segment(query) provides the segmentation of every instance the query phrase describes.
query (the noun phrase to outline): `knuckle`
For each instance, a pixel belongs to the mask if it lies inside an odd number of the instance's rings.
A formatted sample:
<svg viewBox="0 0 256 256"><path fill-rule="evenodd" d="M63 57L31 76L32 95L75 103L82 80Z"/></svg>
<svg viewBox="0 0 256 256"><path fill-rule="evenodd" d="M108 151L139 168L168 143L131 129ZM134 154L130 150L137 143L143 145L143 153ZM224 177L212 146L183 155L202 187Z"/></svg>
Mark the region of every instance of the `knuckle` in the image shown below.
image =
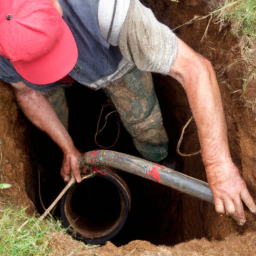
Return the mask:
<svg viewBox="0 0 256 256"><path fill-rule="evenodd" d="M222 214L226 213L225 212L224 209L216 207L215 209L217 213Z"/></svg>
<svg viewBox="0 0 256 256"><path fill-rule="evenodd" d="M235 215L236 213L235 209L228 209L227 212L231 215Z"/></svg>
<svg viewBox="0 0 256 256"><path fill-rule="evenodd" d="M63 171L64 175L68 175L70 172L70 170L68 169L64 169Z"/></svg>
<svg viewBox="0 0 256 256"><path fill-rule="evenodd" d="M73 172L74 176L79 176L80 174L80 170L74 169L73 168Z"/></svg>

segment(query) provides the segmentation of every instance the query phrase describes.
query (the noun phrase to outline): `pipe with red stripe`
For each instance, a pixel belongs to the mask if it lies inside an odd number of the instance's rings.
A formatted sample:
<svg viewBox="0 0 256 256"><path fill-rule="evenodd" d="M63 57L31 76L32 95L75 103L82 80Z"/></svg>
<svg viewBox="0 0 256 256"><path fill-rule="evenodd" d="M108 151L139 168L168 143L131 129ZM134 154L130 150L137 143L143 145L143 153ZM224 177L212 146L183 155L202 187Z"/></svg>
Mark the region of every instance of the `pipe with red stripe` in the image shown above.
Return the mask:
<svg viewBox="0 0 256 256"><path fill-rule="evenodd" d="M172 188L189 195L203 200L213 204L213 199L211 191L208 183L191 177L171 169L164 166L159 165L143 159L129 155L117 152L108 150L98 150L85 153L83 157L80 158L80 168L84 165L95 166L93 167L101 166L105 166L123 171L134 174L139 176L159 183Z"/></svg>

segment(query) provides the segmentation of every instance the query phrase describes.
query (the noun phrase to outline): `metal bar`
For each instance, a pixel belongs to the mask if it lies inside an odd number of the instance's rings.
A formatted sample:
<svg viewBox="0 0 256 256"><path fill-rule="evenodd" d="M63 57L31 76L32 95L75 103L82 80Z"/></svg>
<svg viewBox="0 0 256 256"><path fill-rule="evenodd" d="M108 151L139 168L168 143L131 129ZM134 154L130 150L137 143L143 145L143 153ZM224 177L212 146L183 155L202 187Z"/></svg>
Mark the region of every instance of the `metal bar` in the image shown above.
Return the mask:
<svg viewBox="0 0 256 256"><path fill-rule="evenodd" d="M137 175L144 178L157 182L164 185L175 189L192 196L196 197L205 201L213 204L213 199L211 191L207 182L202 181L191 177L166 167L148 161L140 158L125 154L113 151L107 150L98 150L85 153L83 157L80 158L80 165L83 166L84 164L92 166L98 166L103 165L116 169Z"/></svg>

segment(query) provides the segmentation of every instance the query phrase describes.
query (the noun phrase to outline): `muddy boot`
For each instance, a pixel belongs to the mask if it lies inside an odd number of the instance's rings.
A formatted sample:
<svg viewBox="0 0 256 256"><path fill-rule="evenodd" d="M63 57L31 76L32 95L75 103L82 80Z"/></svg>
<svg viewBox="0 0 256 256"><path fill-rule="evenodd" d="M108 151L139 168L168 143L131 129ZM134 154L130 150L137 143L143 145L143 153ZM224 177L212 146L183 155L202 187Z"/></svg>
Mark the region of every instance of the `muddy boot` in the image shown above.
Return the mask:
<svg viewBox="0 0 256 256"><path fill-rule="evenodd" d="M165 129L163 125L161 112L157 98L155 94L151 73L147 72L142 72L136 68L132 69L126 76L108 86L105 90L106 94L110 97L121 117L124 126L131 135L135 146L142 156L151 161L158 162L165 158L168 153L168 138Z"/></svg>

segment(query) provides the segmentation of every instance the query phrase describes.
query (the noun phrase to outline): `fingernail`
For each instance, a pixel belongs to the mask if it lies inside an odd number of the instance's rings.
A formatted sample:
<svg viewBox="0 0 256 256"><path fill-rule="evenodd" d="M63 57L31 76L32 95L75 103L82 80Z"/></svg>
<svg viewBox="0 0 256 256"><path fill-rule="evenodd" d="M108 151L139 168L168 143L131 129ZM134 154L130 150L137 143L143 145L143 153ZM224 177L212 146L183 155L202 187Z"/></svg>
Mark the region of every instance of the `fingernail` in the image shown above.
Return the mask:
<svg viewBox="0 0 256 256"><path fill-rule="evenodd" d="M243 221L238 222L238 225L243 226L244 225L246 221L245 220L241 220Z"/></svg>

